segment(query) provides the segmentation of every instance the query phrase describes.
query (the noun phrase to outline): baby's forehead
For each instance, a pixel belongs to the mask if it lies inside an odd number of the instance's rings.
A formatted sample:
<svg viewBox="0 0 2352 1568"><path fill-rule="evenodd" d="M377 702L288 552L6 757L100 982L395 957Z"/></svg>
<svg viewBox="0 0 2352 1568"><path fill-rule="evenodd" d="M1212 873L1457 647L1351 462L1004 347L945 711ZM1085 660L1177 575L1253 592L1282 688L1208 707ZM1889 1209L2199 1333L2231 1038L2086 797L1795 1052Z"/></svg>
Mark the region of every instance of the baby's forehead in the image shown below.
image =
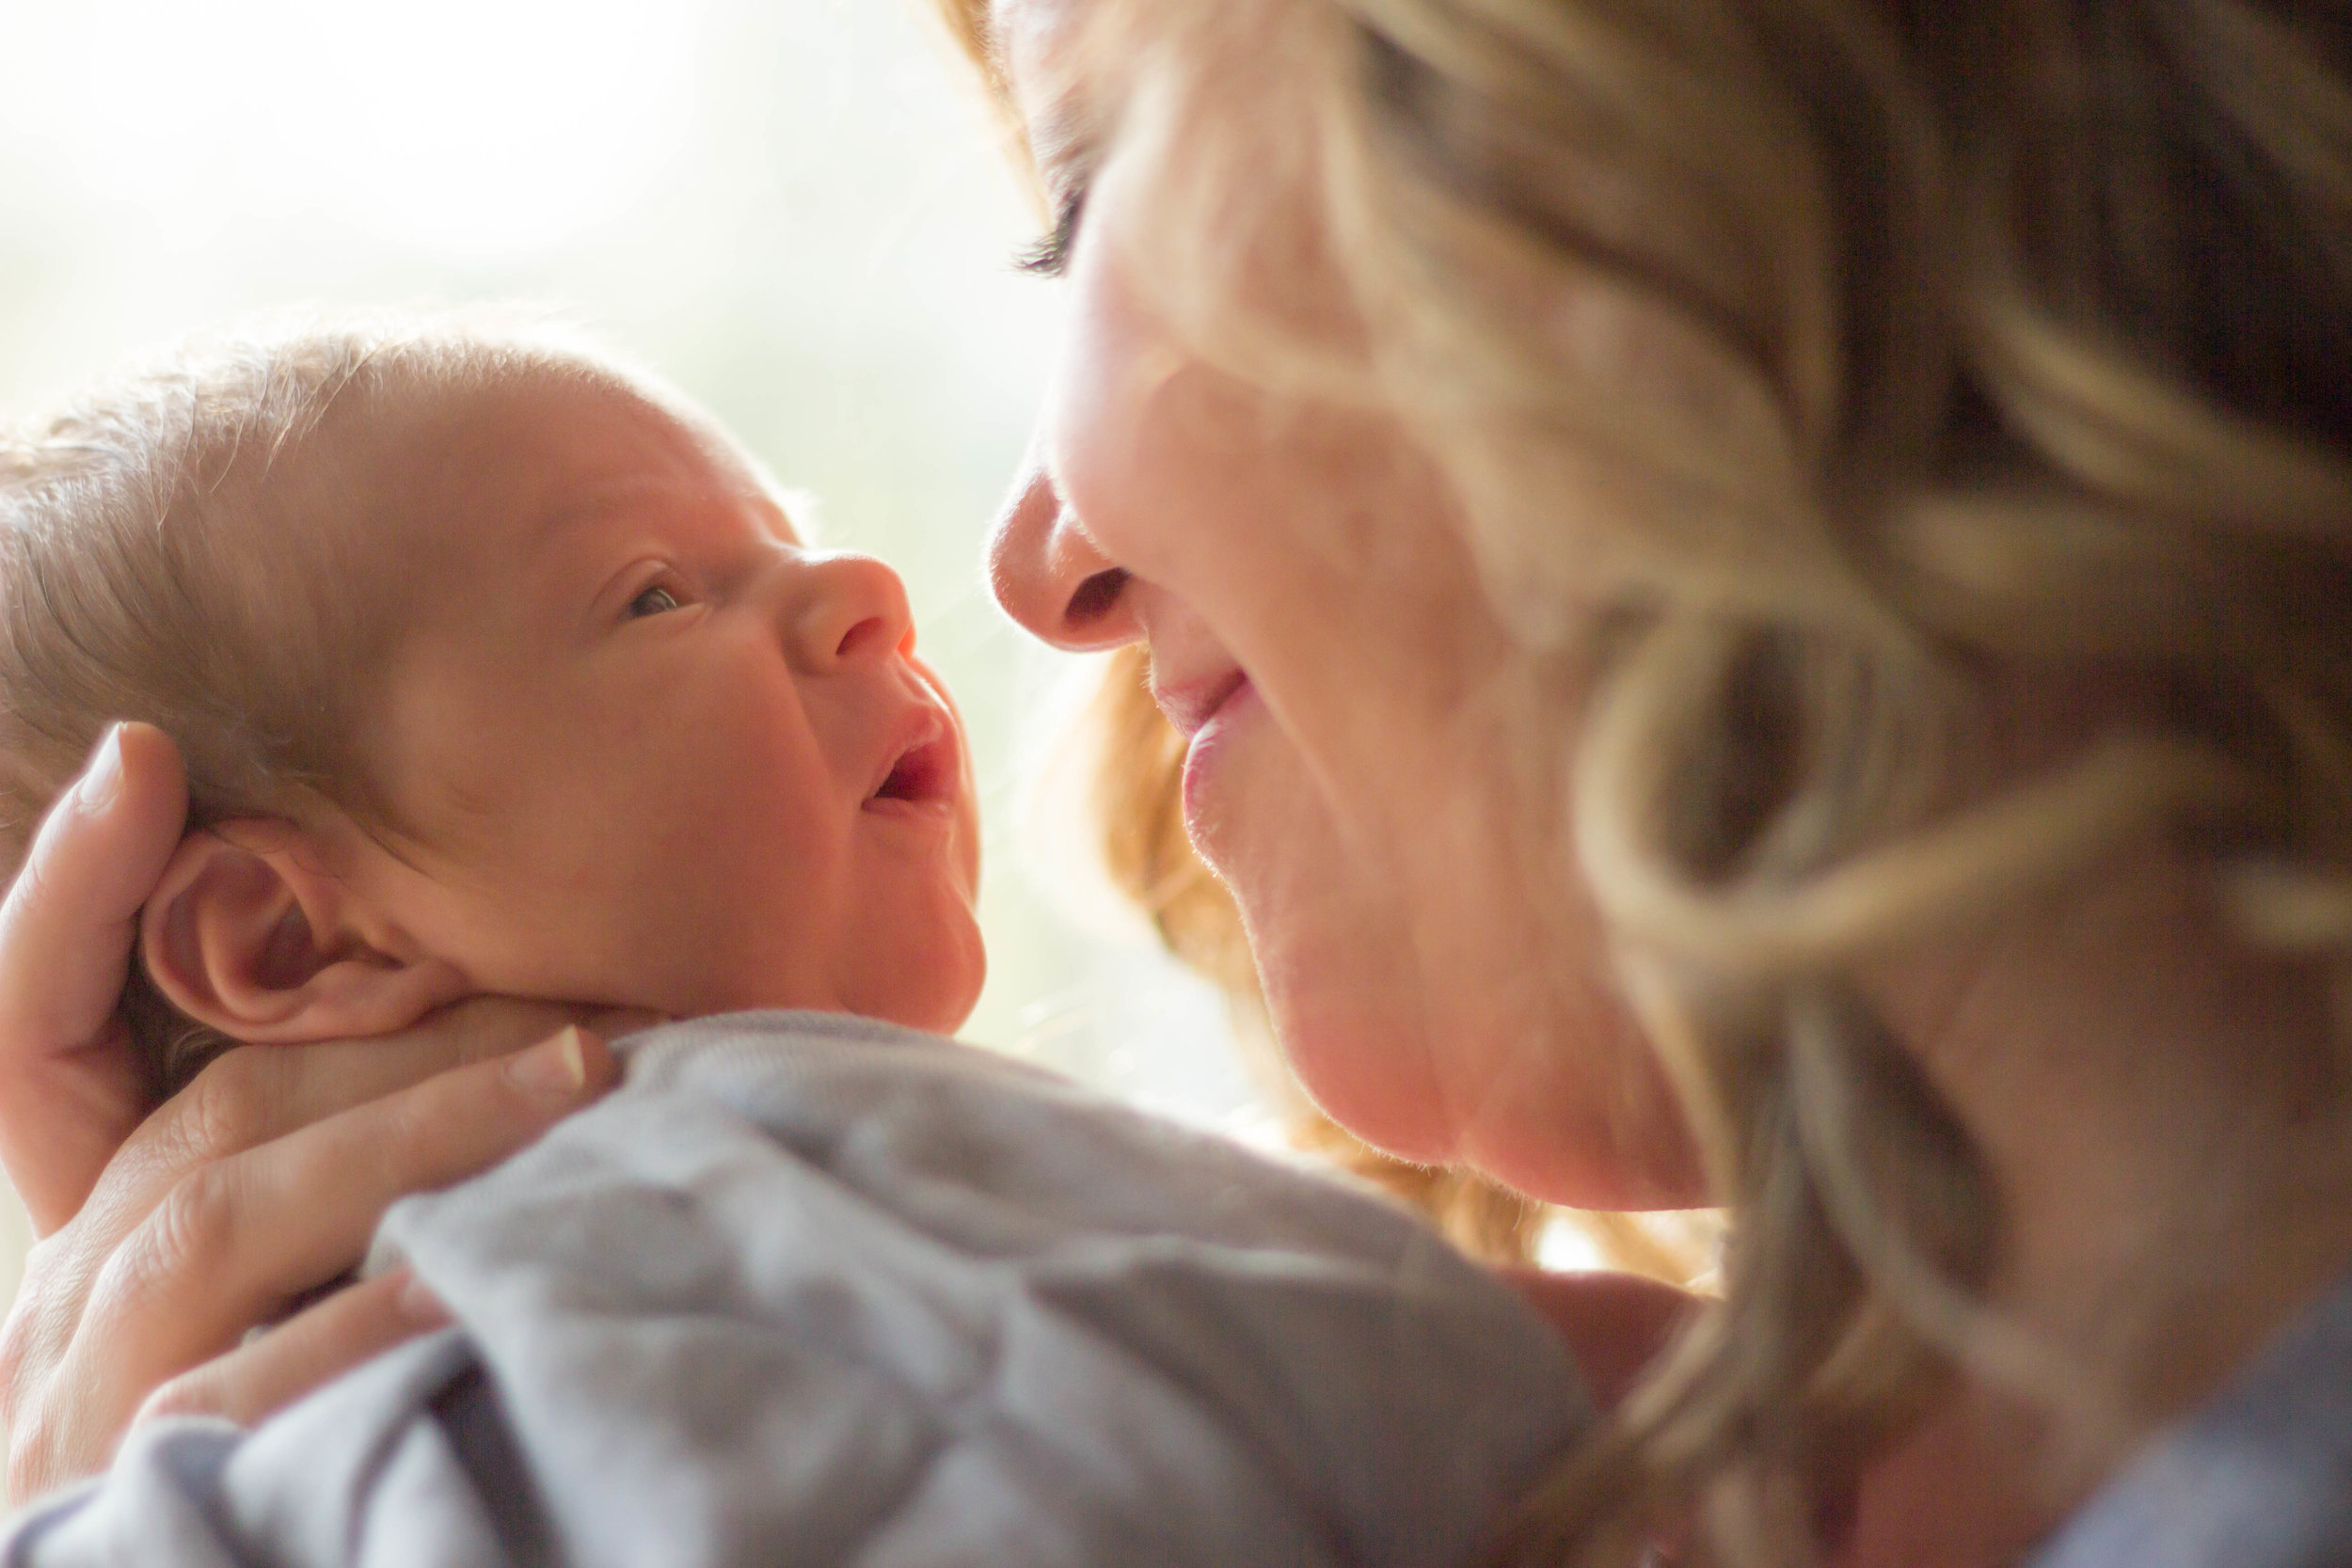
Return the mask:
<svg viewBox="0 0 2352 1568"><path fill-rule="evenodd" d="M391 412L381 456L414 527L427 528L455 544L530 546L553 542L608 517L653 509L687 510L749 503L788 529L768 480L708 415L678 401L620 379L551 372L420 396Z"/></svg>

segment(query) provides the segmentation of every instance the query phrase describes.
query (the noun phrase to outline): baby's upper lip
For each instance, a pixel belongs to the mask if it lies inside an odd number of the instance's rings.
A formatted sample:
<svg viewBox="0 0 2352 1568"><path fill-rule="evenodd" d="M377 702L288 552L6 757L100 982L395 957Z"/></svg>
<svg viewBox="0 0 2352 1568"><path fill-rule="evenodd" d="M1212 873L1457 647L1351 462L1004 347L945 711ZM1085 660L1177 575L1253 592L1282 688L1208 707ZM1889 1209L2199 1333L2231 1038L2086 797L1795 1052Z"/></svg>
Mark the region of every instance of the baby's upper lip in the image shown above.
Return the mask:
<svg viewBox="0 0 2352 1568"><path fill-rule="evenodd" d="M1155 673L1152 689L1154 699L1168 720L1188 742L1247 682L1247 674L1235 666L1210 675L1179 681L1162 682Z"/></svg>
<svg viewBox="0 0 2352 1568"><path fill-rule="evenodd" d="M890 792L889 799L935 800L952 792L952 781L960 776L961 760L957 752L954 727L941 712L928 703L916 703L896 727L862 800L867 804Z"/></svg>

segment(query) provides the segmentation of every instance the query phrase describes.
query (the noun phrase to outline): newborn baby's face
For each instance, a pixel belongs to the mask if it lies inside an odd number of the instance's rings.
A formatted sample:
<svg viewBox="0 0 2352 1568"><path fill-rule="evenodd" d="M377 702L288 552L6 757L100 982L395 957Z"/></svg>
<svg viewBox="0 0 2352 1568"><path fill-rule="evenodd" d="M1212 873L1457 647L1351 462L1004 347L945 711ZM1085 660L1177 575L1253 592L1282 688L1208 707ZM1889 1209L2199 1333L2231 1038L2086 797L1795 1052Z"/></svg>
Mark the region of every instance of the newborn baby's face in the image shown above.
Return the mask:
<svg viewBox="0 0 2352 1568"><path fill-rule="evenodd" d="M919 661L900 581L878 561L809 547L771 492L720 433L610 388L550 386L485 395L421 418L385 450L432 455L412 469L398 525L417 546L397 558L419 612L385 686L384 721L370 730L364 760L398 827L390 861L367 870L413 940L463 971L469 989L645 1007L678 1016L757 1006L819 1006L951 1031L970 1011L985 967L977 925L977 831L961 728L939 680Z"/></svg>

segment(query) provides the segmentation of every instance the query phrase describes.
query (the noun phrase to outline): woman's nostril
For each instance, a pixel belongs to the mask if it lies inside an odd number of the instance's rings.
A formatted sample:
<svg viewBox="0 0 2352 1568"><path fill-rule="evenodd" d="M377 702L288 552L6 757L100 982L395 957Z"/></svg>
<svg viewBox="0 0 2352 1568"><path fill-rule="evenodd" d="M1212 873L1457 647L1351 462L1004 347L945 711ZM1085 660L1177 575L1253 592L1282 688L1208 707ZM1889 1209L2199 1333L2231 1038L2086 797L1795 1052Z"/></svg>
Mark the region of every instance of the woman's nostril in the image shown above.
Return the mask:
<svg viewBox="0 0 2352 1568"><path fill-rule="evenodd" d="M1065 623L1073 628L1084 628L1102 619L1117 603L1127 582L1128 573L1122 568L1114 567L1094 574L1082 581L1072 594L1064 609Z"/></svg>

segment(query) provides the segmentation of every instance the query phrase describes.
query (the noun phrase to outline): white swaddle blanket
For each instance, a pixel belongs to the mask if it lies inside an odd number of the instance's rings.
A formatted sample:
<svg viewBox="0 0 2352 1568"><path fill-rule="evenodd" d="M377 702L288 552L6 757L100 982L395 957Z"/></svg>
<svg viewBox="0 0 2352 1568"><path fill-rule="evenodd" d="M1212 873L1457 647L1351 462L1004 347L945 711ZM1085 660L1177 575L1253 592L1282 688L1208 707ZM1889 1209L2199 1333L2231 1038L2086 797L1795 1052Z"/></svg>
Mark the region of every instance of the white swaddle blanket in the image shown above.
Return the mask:
<svg viewBox="0 0 2352 1568"><path fill-rule="evenodd" d="M0 1535L8 1565L1020 1565L1458 1568L1590 1417L1578 1377L1558 1341L1512 1294L1389 1204L1119 1107L1043 1073L946 1041L835 1014L768 1013L699 1021L637 1037L623 1087L486 1177L396 1206L378 1235L378 1260L402 1255L450 1306L457 1325L378 1358L248 1433L215 1420L164 1420L133 1434L108 1474L20 1512Z"/></svg>

